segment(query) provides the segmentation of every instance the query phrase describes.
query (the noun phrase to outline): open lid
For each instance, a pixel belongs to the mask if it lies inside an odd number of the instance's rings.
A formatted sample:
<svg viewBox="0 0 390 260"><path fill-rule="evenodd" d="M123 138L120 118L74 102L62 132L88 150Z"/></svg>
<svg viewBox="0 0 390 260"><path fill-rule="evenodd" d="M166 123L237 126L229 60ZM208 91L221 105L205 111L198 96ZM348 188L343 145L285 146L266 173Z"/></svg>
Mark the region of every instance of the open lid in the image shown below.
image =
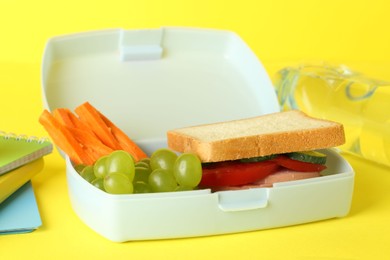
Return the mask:
<svg viewBox="0 0 390 260"><path fill-rule="evenodd" d="M42 66L42 81L44 104L50 110L61 107L73 109L87 100L106 115L134 140L165 138L167 130L186 126L245 118L279 111L279 107L272 83L263 66L243 40L234 33L227 31L180 28L163 28L146 30L112 30L91 32L53 38L48 41L44 54Z"/></svg>

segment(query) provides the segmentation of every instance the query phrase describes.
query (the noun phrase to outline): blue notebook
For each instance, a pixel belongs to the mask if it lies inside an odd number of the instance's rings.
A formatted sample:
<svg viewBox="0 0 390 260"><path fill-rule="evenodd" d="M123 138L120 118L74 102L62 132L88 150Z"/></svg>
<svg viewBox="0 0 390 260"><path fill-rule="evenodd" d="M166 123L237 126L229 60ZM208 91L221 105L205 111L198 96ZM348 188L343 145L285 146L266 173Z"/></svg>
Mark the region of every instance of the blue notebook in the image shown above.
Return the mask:
<svg viewBox="0 0 390 260"><path fill-rule="evenodd" d="M42 223L38 207L32 185L30 181L21 187L15 192L0 204L0 235L9 234L26 233L31 232L35 230L42 225Z"/></svg>

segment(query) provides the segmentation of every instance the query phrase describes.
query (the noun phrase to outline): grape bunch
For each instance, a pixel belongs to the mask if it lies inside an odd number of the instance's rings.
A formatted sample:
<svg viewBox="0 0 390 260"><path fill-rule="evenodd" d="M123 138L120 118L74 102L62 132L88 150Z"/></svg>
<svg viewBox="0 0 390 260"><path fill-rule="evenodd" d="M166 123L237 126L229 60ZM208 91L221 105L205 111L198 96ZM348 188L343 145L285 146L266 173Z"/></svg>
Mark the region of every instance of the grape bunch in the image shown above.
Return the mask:
<svg viewBox="0 0 390 260"><path fill-rule="evenodd" d="M196 188L200 182L202 177L202 167L200 159L194 154L186 153L179 155L168 149L162 148L155 151L150 157L135 162L132 156L127 152L120 150L115 151L108 155L100 158L92 166L85 166L79 165L75 166L76 171L86 180L96 187L110 194L129 194L136 193L167 192L191 190Z"/></svg>

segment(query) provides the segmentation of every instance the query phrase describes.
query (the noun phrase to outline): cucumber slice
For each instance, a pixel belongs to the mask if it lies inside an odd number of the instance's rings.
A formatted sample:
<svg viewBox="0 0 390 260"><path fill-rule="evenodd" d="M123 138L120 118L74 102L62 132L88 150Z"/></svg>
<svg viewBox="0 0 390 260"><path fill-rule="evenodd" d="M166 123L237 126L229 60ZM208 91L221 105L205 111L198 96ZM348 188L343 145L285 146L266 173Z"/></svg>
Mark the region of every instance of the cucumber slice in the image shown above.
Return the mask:
<svg viewBox="0 0 390 260"><path fill-rule="evenodd" d="M312 163L317 164L325 164L327 158L325 154L315 151L307 151L303 152L293 152L286 155L292 159L304 162Z"/></svg>
<svg viewBox="0 0 390 260"><path fill-rule="evenodd" d="M249 163L250 162L259 162L269 160L274 158L278 155L274 154L272 155L271 155L256 157L240 159L241 162Z"/></svg>

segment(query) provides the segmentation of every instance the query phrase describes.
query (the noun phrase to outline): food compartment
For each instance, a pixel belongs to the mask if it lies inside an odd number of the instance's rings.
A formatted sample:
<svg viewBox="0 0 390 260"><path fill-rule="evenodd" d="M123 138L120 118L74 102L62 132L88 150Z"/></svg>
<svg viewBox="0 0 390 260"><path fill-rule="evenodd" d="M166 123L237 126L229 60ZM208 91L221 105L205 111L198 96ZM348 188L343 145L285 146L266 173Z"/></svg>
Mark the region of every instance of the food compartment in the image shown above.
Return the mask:
<svg viewBox="0 0 390 260"><path fill-rule="evenodd" d="M67 166L67 179L72 207L81 220L94 231L110 240L117 242L136 240L162 239L205 236L259 230L293 225L344 216L349 212L353 192L354 174L350 165L338 154L331 150L323 150L328 156L329 161L328 168L334 172L330 175L309 179L274 184L273 188L259 188L240 190L212 192L208 189L190 191L159 193L119 195L111 195L96 188L82 178L74 169L67 156L66 162Z"/></svg>

